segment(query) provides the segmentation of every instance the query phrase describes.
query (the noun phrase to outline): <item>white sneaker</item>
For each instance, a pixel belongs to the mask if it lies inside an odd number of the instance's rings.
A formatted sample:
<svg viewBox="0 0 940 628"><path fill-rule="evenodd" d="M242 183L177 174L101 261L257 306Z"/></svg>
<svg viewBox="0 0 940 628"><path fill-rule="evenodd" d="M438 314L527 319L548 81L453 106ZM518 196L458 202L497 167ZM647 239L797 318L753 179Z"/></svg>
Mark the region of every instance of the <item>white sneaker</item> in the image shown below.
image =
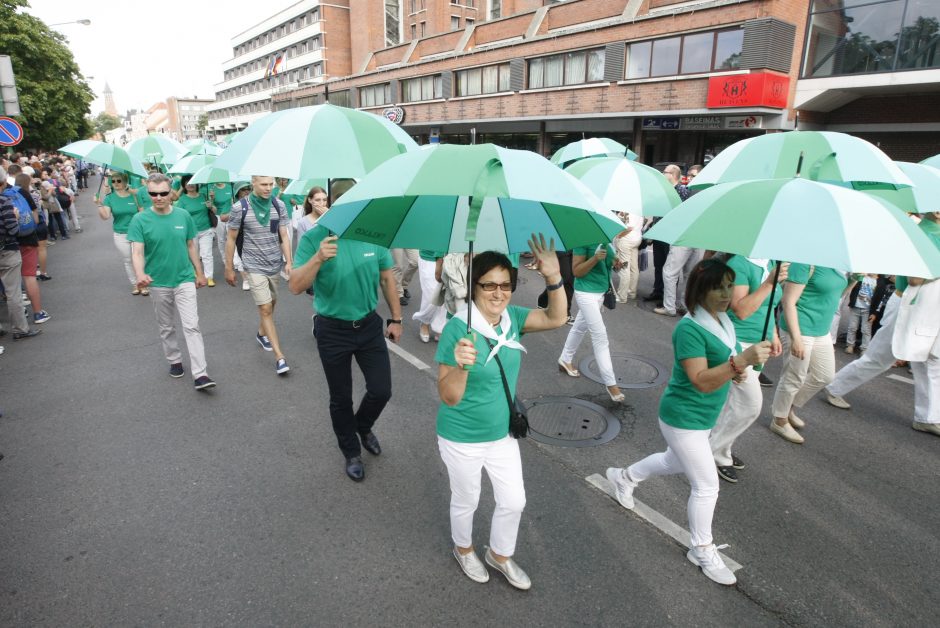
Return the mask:
<svg viewBox="0 0 940 628"><path fill-rule="evenodd" d="M614 468L608 468L605 475L614 488L617 501L624 507L632 510L635 504L633 496L633 492L637 485L637 483L629 478L626 469Z"/></svg>
<svg viewBox="0 0 940 628"><path fill-rule="evenodd" d="M718 553L718 548L713 544L703 547L694 547L688 551L687 556L688 560L701 568L704 574L712 580L720 584L727 585L732 585L736 583L736 578L731 571L725 564ZM724 549L728 545L723 545L719 547Z"/></svg>
<svg viewBox="0 0 940 628"><path fill-rule="evenodd" d="M467 554L461 554L456 547L453 550L453 554L465 575L476 582L483 583L489 581L489 575L487 570L474 551L472 551Z"/></svg>

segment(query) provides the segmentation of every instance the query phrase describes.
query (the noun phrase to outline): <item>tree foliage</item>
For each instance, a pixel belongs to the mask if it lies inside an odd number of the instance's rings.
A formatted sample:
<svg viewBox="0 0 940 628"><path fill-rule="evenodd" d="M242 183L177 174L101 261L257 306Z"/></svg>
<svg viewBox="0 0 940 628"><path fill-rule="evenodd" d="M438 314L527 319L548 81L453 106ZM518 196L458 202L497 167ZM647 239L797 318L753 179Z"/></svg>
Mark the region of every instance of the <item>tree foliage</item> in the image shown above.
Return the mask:
<svg viewBox="0 0 940 628"><path fill-rule="evenodd" d="M204 113L198 118L196 126L198 133L199 131L200 136L204 136L206 129L208 125L208 114Z"/></svg>
<svg viewBox="0 0 940 628"><path fill-rule="evenodd" d="M91 119L90 123L94 132L100 134L103 139L106 132L118 127L122 125L122 119L106 112L102 112Z"/></svg>
<svg viewBox="0 0 940 628"><path fill-rule="evenodd" d="M64 36L46 26L44 22L24 12L29 5L27 0L0 0L0 53L11 57L22 114L16 118L24 128L24 147L53 149L90 135L92 130L87 118L94 95L81 73Z"/></svg>

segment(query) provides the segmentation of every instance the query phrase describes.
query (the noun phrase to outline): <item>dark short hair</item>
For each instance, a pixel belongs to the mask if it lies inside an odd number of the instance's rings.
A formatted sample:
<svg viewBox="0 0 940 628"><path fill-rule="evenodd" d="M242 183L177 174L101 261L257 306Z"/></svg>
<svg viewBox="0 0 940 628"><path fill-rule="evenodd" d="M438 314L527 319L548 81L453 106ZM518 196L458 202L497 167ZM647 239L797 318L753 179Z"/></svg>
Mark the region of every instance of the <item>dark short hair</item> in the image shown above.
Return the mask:
<svg viewBox="0 0 940 628"><path fill-rule="evenodd" d="M472 261L473 267L471 277L471 288L468 292L467 296L468 302L472 297L481 277L495 268L501 268L505 269L509 272L513 293L516 288L518 271L512 264L510 260L505 254L494 251L488 251L475 255Z"/></svg>
<svg viewBox="0 0 940 628"><path fill-rule="evenodd" d="M708 292L719 287L723 279L727 277L733 282L735 278L735 272L722 260L715 258L701 260L691 271L687 280L685 301L688 311L693 313L698 306L702 305Z"/></svg>

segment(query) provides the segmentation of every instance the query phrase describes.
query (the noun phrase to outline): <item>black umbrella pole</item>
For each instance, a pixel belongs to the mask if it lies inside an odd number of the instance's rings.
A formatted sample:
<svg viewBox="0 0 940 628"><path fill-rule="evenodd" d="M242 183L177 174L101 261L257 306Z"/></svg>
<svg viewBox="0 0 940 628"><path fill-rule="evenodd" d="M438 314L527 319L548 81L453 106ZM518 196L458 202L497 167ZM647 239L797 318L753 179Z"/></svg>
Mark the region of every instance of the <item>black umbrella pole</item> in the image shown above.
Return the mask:
<svg viewBox="0 0 940 628"><path fill-rule="evenodd" d="M781 261L775 261L774 279L768 303L762 335L762 341L767 340L767 338L771 316L774 308L774 301L775 293L777 289L780 270ZM753 367L755 371L761 371L764 366L759 364Z"/></svg>

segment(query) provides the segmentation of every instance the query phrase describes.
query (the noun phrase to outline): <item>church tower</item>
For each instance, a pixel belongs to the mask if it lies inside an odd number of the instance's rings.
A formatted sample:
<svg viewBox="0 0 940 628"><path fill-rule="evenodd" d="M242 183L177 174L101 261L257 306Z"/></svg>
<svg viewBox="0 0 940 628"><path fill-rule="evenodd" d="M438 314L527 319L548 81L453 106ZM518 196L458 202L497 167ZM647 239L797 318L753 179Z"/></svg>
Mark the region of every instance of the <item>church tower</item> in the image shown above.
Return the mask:
<svg viewBox="0 0 940 628"><path fill-rule="evenodd" d="M111 115L115 116L119 116L118 111L116 107L112 91L106 82L103 93L105 101L105 112Z"/></svg>

